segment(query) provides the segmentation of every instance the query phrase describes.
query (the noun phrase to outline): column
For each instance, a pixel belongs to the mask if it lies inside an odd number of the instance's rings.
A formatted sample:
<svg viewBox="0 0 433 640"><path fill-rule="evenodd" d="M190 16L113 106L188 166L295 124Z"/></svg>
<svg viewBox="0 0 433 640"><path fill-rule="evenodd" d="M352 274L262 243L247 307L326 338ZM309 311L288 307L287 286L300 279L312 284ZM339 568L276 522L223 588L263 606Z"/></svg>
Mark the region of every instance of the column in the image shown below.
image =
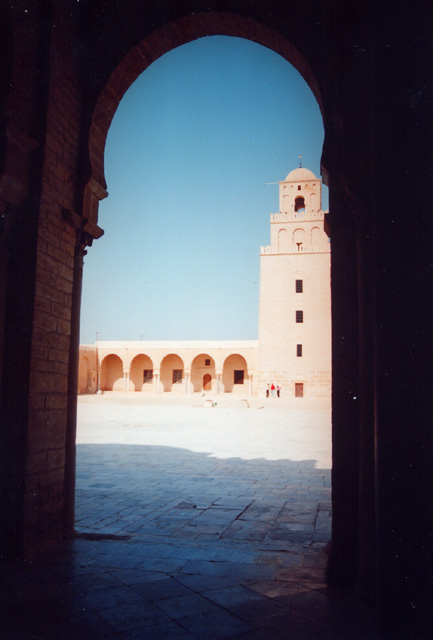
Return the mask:
<svg viewBox="0 0 433 640"><path fill-rule="evenodd" d="M216 372L217 378L217 394L219 395L223 392L222 383L222 372L221 370L217 370Z"/></svg>
<svg viewBox="0 0 433 640"><path fill-rule="evenodd" d="M189 370L185 370L185 393L188 395L190 395L191 391L191 371Z"/></svg>
<svg viewBox="0 0 433 640"><path fill-rule="evenodd" d="M77 390L79 359L79 341L81 298L83 265L86 242L81 233L77 233L74 257L74 276L72 293L70 347L68 371L68 391L67 400L68 404L65 447L64 494L63 526L66 533L70 534L74 530L75 516L75 481L76 459L76 431L77 409Z"/></svg>
<svg viewBox="0 0 433 640"><path fill-rule="evenodd" d="M69 534L74 531L75 515L75 481L76 459L76 430L77 408L77 394L79 359L79 340L83 262L87 246L91 245L94 239L98 239L104 232L94 224L88 232L83 230L83 218L72 211L62 210L66 221L74 228L76 233L74 255L74 264L71 309L71 321L69 353L67 399L67 413L65 449L64 484L63 531ZM98 354L96 354L97 375L99 371ZM98 377L98 389L99 387L99 375Z"/></svg>
<svg viewBox="0 0 433 640"><path fill-rule="evenodd" d="M155 370L154 373L154 391L155 395L158 395L160 392L160 372L159 370Z"/></svg>
<svg viewBox="0 0 433 640"><path fill-rule="evenodd" d="M252 390L253 374L249 372L248 371L249 381L249 394L251 397L252 393Z"/></svg>

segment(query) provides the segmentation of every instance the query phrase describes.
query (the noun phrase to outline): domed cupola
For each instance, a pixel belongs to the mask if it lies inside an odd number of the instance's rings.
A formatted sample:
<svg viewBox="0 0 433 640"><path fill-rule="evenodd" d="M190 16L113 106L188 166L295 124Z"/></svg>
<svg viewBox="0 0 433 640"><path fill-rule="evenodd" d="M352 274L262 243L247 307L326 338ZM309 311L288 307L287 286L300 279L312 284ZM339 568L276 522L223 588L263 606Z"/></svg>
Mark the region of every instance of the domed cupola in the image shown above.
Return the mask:
<svg viewBox="0 0 433 640"><path fill-rule="evenodd" d="M285 182L300 182L310 180L316 180L316 177L313 172L303 167L300 167L293 170L289 173L285 179Z"/></svg>

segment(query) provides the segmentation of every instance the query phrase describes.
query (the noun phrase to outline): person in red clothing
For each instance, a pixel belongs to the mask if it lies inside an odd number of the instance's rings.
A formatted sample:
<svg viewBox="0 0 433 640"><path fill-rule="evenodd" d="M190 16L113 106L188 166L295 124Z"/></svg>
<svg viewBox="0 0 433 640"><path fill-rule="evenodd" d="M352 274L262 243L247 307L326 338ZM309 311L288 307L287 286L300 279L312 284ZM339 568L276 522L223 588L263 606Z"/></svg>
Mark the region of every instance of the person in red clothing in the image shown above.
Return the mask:
<svg viewBox="0 0 433 640"><path fill-rule="evenodd" d="M273 398L275 395L275 386L273 382L271 385L271 394Z"/></svg>

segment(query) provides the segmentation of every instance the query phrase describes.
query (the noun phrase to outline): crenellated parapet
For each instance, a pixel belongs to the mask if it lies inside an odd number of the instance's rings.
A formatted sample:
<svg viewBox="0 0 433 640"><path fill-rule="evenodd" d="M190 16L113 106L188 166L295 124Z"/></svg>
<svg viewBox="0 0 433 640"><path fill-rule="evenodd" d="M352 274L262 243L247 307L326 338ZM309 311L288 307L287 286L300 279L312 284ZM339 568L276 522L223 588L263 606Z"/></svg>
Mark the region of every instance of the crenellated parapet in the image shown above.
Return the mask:
<svg viewBox="0 0 433 640"><path fill-rule="evenodd" d="M310 245L310 246L302 244L302 245L293 244L287 247L273 247L270 245L260 247L260 255L290 254L309 253L329 253L331 249L330 242L325 242L315 245Z"/></svg>
<svg viewBox="0 0 433 640"><path fill-rule="evenodd" d="M301 210L303 211L289 212L279 212L270 214L270 223L291 222L300 220L304 221L319 220L323 220L327 211L326 212L322 210L315 211Z"/></svg>

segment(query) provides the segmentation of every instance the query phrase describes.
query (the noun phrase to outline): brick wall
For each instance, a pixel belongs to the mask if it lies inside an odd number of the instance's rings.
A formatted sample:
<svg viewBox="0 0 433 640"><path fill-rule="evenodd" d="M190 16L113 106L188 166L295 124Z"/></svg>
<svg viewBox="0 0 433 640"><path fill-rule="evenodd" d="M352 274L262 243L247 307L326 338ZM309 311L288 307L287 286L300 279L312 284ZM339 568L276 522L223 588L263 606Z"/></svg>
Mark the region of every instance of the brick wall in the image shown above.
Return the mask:
<svg viewBox="0 0 433 640"><path fill-rule="evenodd" d="M62 519L64 500L65 445L67 422L69 357L71 325L71 310L76 232L66 220L62 210L74 210L76 175L78 165L82 98L77 70L73 68L73 40L68 23L57 15L55 7L51 20L47 120L37 242L36 279L29 392L28 445L26 465L24 541L25 552L30 555L35 545L39 549L62 536Z"/></svg>

